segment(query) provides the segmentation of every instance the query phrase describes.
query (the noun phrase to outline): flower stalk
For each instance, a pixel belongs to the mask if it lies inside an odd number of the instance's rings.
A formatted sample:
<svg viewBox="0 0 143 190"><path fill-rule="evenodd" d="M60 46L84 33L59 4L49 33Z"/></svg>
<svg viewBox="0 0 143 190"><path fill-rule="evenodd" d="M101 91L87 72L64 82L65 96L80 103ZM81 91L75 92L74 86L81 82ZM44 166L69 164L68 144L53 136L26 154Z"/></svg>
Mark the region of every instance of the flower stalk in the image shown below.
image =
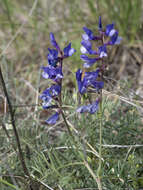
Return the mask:
<svg viewBox="0 0 143 190"><path fill-rule="evenodd" d="M78 86L78 90L81 95L88 94L92 92L96 93L96 100L92 102L90 98L90 104L85 105L81 106L77 109L77 112L82 113L87 112L91 114L93 114L99 110L99 159L99 163L97 171L97 175L99 182L100 180L100 185L99 189L102 189L101 180L102 158L102 137L103 119L102 98L102 88L104 87L103 76L106 66L104 63L104 59L108 56L107 48L108 46L112 46L120 43L121 39L122 38L118 36L118 31L114 29L114 25L113 23L106 26L105 30L103 29L102 24L101 17L99 17L98 30L98 35L94 35L93 31L92 31L86 27L83 27L84 32L85 32L82 36L81 47L81 51L82 55L80 57L84 62L83 67L83 71L79 69L76 73L76 77ZM96 70L88 72L86 71L96 64ZM101 45L100 46L96 46L96 42ZM97 62L101 62L102 63L97 63Z"/></svg>
<svg viewBox="0 0 143 190"><path fill-rule="evenodd" d="M64 76L63 75L63 60L71 56L75 53L75 49L73 48L71 48L71 43L70 43L62 50L56 41L53 33L50 33L50 39L51 45L55 48L53 49L48 48L49 52L47 57L48 59L48 64L46 67L42 67L43 71L42 76L46 79L51 79L52 81L52 85L44 91L43 92L40 97L42 99L43 103L43 108L46 109L50 109L54 102L60 106L56 109L56 113L46 120L46 123L50 125L54 125L59 119L59 117L61 114L63 118L68 130L70 135L71 135L70 129L66 121L66 118L62 109L62 81Z"/></svg>

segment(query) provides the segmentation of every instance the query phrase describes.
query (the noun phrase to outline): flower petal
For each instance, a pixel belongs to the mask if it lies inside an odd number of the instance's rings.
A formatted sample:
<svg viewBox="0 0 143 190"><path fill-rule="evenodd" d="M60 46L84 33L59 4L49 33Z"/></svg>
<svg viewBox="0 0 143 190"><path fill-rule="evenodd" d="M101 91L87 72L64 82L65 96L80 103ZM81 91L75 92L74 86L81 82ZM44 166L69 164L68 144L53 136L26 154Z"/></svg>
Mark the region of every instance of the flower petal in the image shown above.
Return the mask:
<svg viewBox="0 0 143 190"><path fill-rule="evenodd" d="M89 68L95 63L86 63L86 61L83 65L83 68Z"/></svg>
<svg viewBox="0 0 143 190"><path fill-rule="evenodd" d="M85 54L88 53L87 49L83 46L82 45L80 49L81 53Z"/></svg>
<svg viewBox="0 0 143 190"><path fill-rule="evenodd" d="M65 47L63 51L64 51L64 57L68 57L73 55L74 51L75 52L77 51L73 48L71 48L71 43L69 43L68 46Z"/></svg>
<svg viewBox="0 0 143 190"><path fill-rule="evenodd" d="M52 98L49 92L49 91L45 91L40 95L40 99L42 99L43 103L42 102L43 109L47 109L51 104L52 100Z"/></svg>
<svg viewBox="0 0 143 190"><path fill-rule="evenodd" d="M88 29L87 27L83 27L84 32L87 34L88 38L88 39L93 40L94 36L92 30Z"/></svg>
<svg viewBox="0 0 143 190"><path fill-rule="evenodd" d="M90 111L88 104L86 107L85 105L80 107L75 111L80 113L89 112L89 109Z"/></svg>
<svg viewBox="0 0 143 190"><path fill-rule="evenodd" d="M100 71L101 70L97 68L96 71L86 72L85 73L85 74L84 78L87 80L94 80L92 79L96 80Z"/></svg>
<svg viewBox="0 0 143 190"><path fill-rule="evenodd" d="M49 97L52 98L58 95L61 91L61 86L59 85L52 85L52 86L43 91L43 92L40 96L40 98L44 101L49 101Z"/></svg>
<svg viewBox="0 0 143 190"><path fill-rule="evenodd" d="M49 66L45 67L41 67L43 70L42 74L43 78L48 79L52 79L54 81L58 81L62 78L63 78L62 68L60 66L58 67Z"/></svg>
<svg viewBox="0 0 143 190"><path fill-rule="evenodd" d="M92 54L97 54L97 52L93 50L92 49L92 43L88 40L82 40L81 45L82 43L82 45L87 51L87 53Z"/></svg>
<svg viewBox="0 0 143 190"><path fill-rule="evenodd" d="M91 86L93 86L96 90L97 91L98 91L104 87L104 82L102 81L91 81Z"/></svg>
<svg viewBox="0 0 143 190"><path fill-rule="evenodd" d="M52 49L48 48L49 52L48 56L47 57L49 65L52 65L50 66L56 67L56 66L58 62L58 51L56 49Z"/></svg>
<svg viewBox="0 0 143 190"><path fill-rule="evenodd" d="M80 107L76 110L78 113L82 113L87 112L93 114L97 111L99 106L98 107L99 103L99 100L97 100L91 104L85 105Z"/></svg>
<svg viewBox="0 0 143 190"><path fill-rule="evenodd" d="M51 97L47 97L49 98L45 101L43 101L42 105L43 109L47 109L51 106L52 100L52 98Z"/></svg>
<svg viewBox="0 0 143 190"><path fill-rule="evenodd" d="M96 100L96 102L92 103L90 109L90 113L93 114L98 110L99 104L99 100Z"/></svg>
<svg viewBox="0 0 143 190"><path fill-rule="evenodd" d="M79 68L78 71L76 73L76 78L78 86L78 91L79 89L80 94L82 94L86 92L86 85L82 80L82 72Z"/></svg>
<svg viewBox="0 0 143 190"><path fill-rule="evenodd" d="M89 40L89 38L87 34L82 34L82 39L85 40Z"/></svg>
<svg viewBox="0 0 143 190"><path fill-rule="evenodd" d="M50 89L50 93L52 97L59 95L61 91L61 86L59 85L53 85L48 89Z"/></svg>
<svg viewBox="0 0 143 190"><path fill-rule="evenodd" d="M116 42L118 38L118 32L116 30L116 32L110 39L109 43L110 45L114 45Z"/></svg>
<svg viewBox="0 0 143 190"><path fill-rule="evenodd" d="M100 58L107 57L107 50L106 45L105 45L98 47L99 51L99 56Z"/></svg>
<svg viewBox="0 0 143 190"><path fill-rule="evenodd" d="M79 69L76 73L76 78L78 86L79 93L82 94L86 93L86 92L88 88L88 87L92 87L95 88L96 91L98 91L98 90L103 88L104 84L105 83L101 81L97 81L97 78L100 71L100 69L96 69L96 71L89 72L85 72L84 75L83 80L82 77L82 71Z"/></svg>
<svg viewBox="0 0 143 190"><path fill-rule="evenodd" d="M109 37L112 37L116 32L115 28L114 30L113 28L109 33Z"/></svg>
<svg viewBox="0 0 143 190"><path fill-rule="evenodd" d="M81 55L80 58L87 63L93 64L94 63L101 58L89 58L89 57L85 55Z"/></svg>
<svg viewBox="0 0 143 190"><path fill-rule="evenodd" d="M118 36L114 44L120 44L120 43L122 39L122 37Z"/></svg>
<svg viewBox="0 0 143 190"><path fill-rule="evenodd" d="M106 29L105 34L107 36L109 36L110 32L110 31L114 29L114 23L108 25L106 25Z"/></svg>
<svg viewBox="0 0 143 190"><path fill-rule="evenodd" d="M52 125L56 124L56 123L59 118L59 113L57 112L53 115L47 120L46 121L47 124Z"/></svg>
<svg viewBox="0 0 143 190"><path fill-rule="evenodd" d="M53 33L51 31L50 36L50 41L52 45L53 46L58 50L60 51L60 48L56 41Z"/></svg>

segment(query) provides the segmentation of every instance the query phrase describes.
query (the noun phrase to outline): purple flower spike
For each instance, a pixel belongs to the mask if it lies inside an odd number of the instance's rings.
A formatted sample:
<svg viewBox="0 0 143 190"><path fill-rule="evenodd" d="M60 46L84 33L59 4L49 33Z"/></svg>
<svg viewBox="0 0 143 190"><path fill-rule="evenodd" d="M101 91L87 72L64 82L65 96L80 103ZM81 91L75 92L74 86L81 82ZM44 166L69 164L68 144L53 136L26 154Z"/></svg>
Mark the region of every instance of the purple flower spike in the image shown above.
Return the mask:
<svg viewBox="0 0 143 190"><path fill-rule="evenodd" d="M60 50L60 48L56 41L53 33L51 31L50 36L50 41L53 47L55 47L59 52Z"/></svg>
<svg viewBox="0 0 143 190"><path fill-rule="evenodd" d="M64 57L68 57L73 55L76 51L74 48L71 48L71 43L69 43L68 46L65 47L63 51L64 51Z"/></svg>
<svg viewBox="0 0 143 190"><path fill-rule="evenodd" d="M98 27L99 31L102 31L102 25L101 16L99 16L99 22Z"/></svg>
<svg viewBox="0 0 143 190"><path fill-rule="evenodd" d="M52 125L56 124L56 123L59 118L59 113L57 112L53 115L47 120L46 121L47 124Z"/></svg>
<svg viewBox="0 0 143 190"><path fill-rule="evenodd" d="M85 105L80 107L76 110L78 113L82 113L87 112L91 114L93 114L97 111L99 106L98 107L99 103L99 100L97 100L91 104Z"/></svg>

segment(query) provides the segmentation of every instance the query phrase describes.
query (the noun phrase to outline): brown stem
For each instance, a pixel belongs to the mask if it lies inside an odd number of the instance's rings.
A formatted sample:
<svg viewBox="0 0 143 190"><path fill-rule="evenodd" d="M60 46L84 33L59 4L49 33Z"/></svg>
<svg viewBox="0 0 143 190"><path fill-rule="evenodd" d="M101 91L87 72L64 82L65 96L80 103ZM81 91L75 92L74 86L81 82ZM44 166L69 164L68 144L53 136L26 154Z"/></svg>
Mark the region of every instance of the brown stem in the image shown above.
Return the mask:
<svg viewBox="0 0 143 190"><path fill-rule="evenodd" d="M10 113L11 121L13 129L17 144L19 153L19 158L21 162L22 167L25 174L26 175L30 177L30 175L26 166L23 154L21 147L19 136L16 128L15 120L14 115L14 111L10 100L9 97L5 83L2 72L1 67L0 68L0 78L2 85L4 93L6 97Z"/></svg>

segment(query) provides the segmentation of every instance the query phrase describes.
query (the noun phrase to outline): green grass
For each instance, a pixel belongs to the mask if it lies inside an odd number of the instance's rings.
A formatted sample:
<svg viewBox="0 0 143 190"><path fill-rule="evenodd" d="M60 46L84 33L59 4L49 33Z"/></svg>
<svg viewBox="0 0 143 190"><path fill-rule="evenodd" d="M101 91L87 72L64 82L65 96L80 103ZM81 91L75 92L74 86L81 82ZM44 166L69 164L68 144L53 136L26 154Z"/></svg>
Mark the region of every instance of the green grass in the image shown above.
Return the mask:
<svg viewBox="0 0 143 190"><path fill-rule="evenodd" d="M45 124L44 120L50 116L51 111L46 112L40 107L31 106L15 107L15 119L26 164L33 179L33 184L41 190L51 189L58 190L70 190L90 188L97 189L97 184L91 172L85 163L86 160L95 176L97 172L99 159L95 151L99 152L99 113L92 115L85 114L80 116L75 113L77 106L77 95L75 91L76 82L74 78L75 72L82 64L80 57L80 44L82 31L82 27L85 26L95 30L99 14L103 17L103 23L111 23L113 20L119 30L119 34L123 37L126 44L136 44L138 39L142 40L141 31L142 27L141 18L141 0L136 0L132 1L128 0L124 2L120 0L112 1L101 0L97 7L97 2L90 0L83 2L81 0L67 1L51 1L43 0L39 1L33 12L32 16L28 17L34 1L1 0L0 5L0 43L1 53L5 48L21 25L27 20L20 32L4 54L0 55L1 66L8 91L13 105L32 105L37 103L37 97L47 86L47 80L41 79L41 75L40 66L47 64L46 56L49 45L49 32L54 32L57 39L62 48L69 40L77 51L76 55L69 59L69 61L64 63L65 73L64 84L65 92L63 97L65 105L69 106L65 113L69 121L79 133L80 136L75 133L72 127L72 131L75 143L70 138L68 132L62 118L57 125L50 127ZM142 147L110 147L102 146L102 154L103 160L101 173L103 190L122 190L126 189L131 190L139 189L143 188L143 163L142 159L143 155ZM116 97L112 98L104 96L103 109L103 138L102 140L104 145L128 145L143 144L142 133L143 135L142 120L139 108L138 108L120 100ZM0 190L25 190L30 189L30 182L24 174L17 154L13 148L17 149L16 141L14 136L8 111L3 115L3 101L1 97L0 112ZM119 81L120 88L127 98L129 96L132 88L131 81ZM2 121L5 126L11 138L7 137L1 125ZM0 95L3 95L2 89L0 85ZM91 145L87 145L86 141Z"/></svg>
<svg viewBox="0 0 143 190"><path fill-rule="evenodd" d="M37 121L32 118L27 119L22 123L20 116L17 120L17 124L21 142L28 168L31 174L32 175L41 182L48 185L54 189L58 189L58 185L64 189L93 188L98 188L90 173L84 165L85 158L96 175L98 165L98 159L88 146L84 144L80 137L73 133L76 141L77 149L69 137L68 133L63 122L58 125L51 127L52 128L40 123L37 126ZM136 148L132 147L124 148L116 148L102 147L102 156L104 160L102 163L102 181L103 189L137 189L138 187L142 188L142 147ZM143 144L143 141L141 137L142 131L143 133L142 124L138 112L135 108L118 101L115 102L110 100L106 101L106 98L104 104L103 129L103 144L118 145L126 145ZM1 172L3 177L1 179L8 182L9 184L13 184L12 179L9 173L15 176L17 185L23 189L26 181L17 156L11 147L12 143L16 147L12 131L9 127L8 130L11 135L11 141L9 142L1 128L0 140L1 138L1 158L4 157L1 161ZM99 118L98 113L95 115L82 115L80 119L78 115L73 115L68 119L79 132L98 153L99 146ZM73 106L73 100L67 96L66 103ZM1 183L1 189L7 188L8 184ZM46 187L44 188L41 184L41 189L46 189ZM19 115L22 112L18 111ZM18 177L23 179L18 179Z"/></svg>

